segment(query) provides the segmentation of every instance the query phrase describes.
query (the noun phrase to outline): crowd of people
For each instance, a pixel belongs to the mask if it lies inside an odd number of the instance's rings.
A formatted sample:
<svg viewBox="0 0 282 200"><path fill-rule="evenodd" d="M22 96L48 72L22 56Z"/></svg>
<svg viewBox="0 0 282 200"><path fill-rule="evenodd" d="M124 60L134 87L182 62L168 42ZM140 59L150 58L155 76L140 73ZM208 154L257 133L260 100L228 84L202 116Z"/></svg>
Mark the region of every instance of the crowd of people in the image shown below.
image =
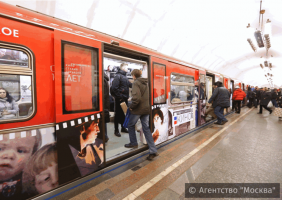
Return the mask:
<svg viewBox="0 0 282 200"><path fill-rule="evenodd" d="M259 110L258 114L263 114L263 108L267 110L270 114L273 112L272 107L277 108L282 108L282 89L275 88L271 90L272 89L266 87L262 88L254 87L248 87L247 91L243 91L239 86L236 86L232 95L231 90L227 90L220 81L214 83L213 86L214 90L212 95L208 102L210 104L212 103L206 111L206 115L210 115L214 118L217 118L217 122L214 124L223 125L228 121L224 116L224 109L230 107L230 100L232 100L232 111L235 111L235 113L240 114L241 110L241 107L244 102L248 102L247 105L250 108L255 107L256 109L259 105ZM279 116L279 119L282 119L282 116Z"/></svg>

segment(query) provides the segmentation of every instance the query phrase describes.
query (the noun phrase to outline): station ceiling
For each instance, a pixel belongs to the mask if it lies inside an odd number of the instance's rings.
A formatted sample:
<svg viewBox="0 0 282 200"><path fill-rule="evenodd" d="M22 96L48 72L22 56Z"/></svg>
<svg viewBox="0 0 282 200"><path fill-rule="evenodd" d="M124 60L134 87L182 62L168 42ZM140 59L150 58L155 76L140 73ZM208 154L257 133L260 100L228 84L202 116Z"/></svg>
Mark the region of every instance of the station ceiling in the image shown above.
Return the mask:
<svg viewBox="0 0 282 200"><path fill-rule="evenodd" d="M252 28L259 28L259 20L260 0L85 0L81 1L71 0L51 0L47 1L41 0L21 0L17 1L11 0L2 0L3 2L24 7L71 22L133 42L185 61L192 64L220 73L228 77L242 81L247 84L260 86L269 84L260 65L266 60L270 60L273 66L272 72L273 76L273 83L278 86L282 86L282 0L262 0L262 9L266 9L263 18L264 23L270 18L272 26L271 47L266 56L266 48L259 48L255 53L247 41L247 26L249 22Z"/></svg>

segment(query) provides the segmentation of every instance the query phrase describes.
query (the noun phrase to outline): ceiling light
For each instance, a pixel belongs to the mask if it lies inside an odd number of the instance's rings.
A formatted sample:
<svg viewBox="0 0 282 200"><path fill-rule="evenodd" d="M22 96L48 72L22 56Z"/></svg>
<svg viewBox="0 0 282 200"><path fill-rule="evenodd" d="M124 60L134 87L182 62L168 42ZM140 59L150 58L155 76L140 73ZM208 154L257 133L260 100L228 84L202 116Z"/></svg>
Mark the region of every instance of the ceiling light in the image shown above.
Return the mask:
<svg viewBox="0 0 282 200"><path fill-rule="evenodd" d="M262 64L260 64L260 67L263 69L264 68Z"/></svg>

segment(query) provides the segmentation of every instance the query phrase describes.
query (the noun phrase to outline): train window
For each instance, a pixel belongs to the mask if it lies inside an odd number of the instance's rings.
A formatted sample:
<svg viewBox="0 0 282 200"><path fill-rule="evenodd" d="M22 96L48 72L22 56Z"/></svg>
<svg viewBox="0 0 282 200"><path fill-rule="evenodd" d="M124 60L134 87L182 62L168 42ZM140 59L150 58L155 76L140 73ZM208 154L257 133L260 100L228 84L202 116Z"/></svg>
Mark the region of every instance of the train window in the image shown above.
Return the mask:
<svg viewBox="0 0 282 200"><path fill-rule="evenodd" d="M165 76L166 66L161 64L155 63L153 63L153 68L154 84L153 88L154 92L153 91L154 99L154 104L165 104L166 102L166 85Z"/></svg>
<svg viewBox="0 0 282 200"><path fill-rule="evenodd" d="M180 74L176 74L172 73L170 77L170 90L171 88L170 97L171 103L180 103L184 102L193 101L194 97L194 92L195 86L194 81L194 77L186 75Z"/></svg>
<svg viewBox="0 0 282 200"><path fill-rule="evenodd" d="M19 75L12 75L0 74L0 121L3 120L14 119L25 118L32 114L33 108L32 87L31 76Z"/></svg>
<svg viewBox="0 0 282 200"><path fill-rule="evenodd" d="M4 48L0 47L0 65L16 66L20 67L24 67L28 68L28 56L25 52L17 50L10 49L8 48Z"/></svg>
<svg viewBox="0 0 282 200"><path fill-rule="evenodd" d="M63 82L62 80L63 88L63 110L65 114L69 113L85 111L95 111L99 110L99 87L98 83L99 79L98 64L98 49L69 43L63 42L63 57L62 68Z"/></svg>
<svg viewBox="0 0 282 200"><path fill-rule="evenodd" d="M0 123L3 123L27 120L27 119L31 117L35 110L34 94L34 90L33 86L34 84L32 74L33 54L27 48L20 46L12 45L4 43L0 43Z"/></svg>

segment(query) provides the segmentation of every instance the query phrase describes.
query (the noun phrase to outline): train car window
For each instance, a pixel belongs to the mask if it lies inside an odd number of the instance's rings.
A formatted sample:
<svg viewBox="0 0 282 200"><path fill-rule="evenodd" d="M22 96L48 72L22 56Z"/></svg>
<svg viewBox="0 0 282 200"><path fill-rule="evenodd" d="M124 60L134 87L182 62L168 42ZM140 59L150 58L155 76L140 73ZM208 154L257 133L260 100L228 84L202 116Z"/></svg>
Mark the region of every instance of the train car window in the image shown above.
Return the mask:
<svg viewBox="0 0 282 200"><path fill-rule="evenodd" d="M172 73L170 77L170 90L171 88L170 97L171 103L180 103L184 102L193 101L194 99L194 92L195 86L194 81L194 77L186 75Z"/></svg>
<svg viewBox="0 0 282 200"><path fill-rule="evenodd" d="M154 104L165 104L166 102L166 85L165 76L166 66L161 64L155 63L153 63L153 68L154 84L153 86Z"/></svg>
<svg viewBox="0 0 282 200"><path fill-rule="evenodd" d="M63 79L62 84L63 90L63 110L64 114L78 112L96 111L99 110L99 87L98 58L98 49L72 44L67 43L63 43L63 52L62 73Z"/></svg>
<svg viewBox="0 0 282 200"><path fill-rule="evenodd" d="M0 46L0 65L5 65L12 66L23 67L28 68L29 67L28 56L25 52L22 51L5 48L1 48Z"/></svg>
<svg viewBox="0 0 282 200"><path fill-rule="evenodd" d="M17 47L16 45L12 45L1 43L0 46L0 123L12 122L20 120L22 121L30 118L34 112L35 108L34 95L33 81L32 74L32 66L33 54L27 49L23 47Z"/></svg>

